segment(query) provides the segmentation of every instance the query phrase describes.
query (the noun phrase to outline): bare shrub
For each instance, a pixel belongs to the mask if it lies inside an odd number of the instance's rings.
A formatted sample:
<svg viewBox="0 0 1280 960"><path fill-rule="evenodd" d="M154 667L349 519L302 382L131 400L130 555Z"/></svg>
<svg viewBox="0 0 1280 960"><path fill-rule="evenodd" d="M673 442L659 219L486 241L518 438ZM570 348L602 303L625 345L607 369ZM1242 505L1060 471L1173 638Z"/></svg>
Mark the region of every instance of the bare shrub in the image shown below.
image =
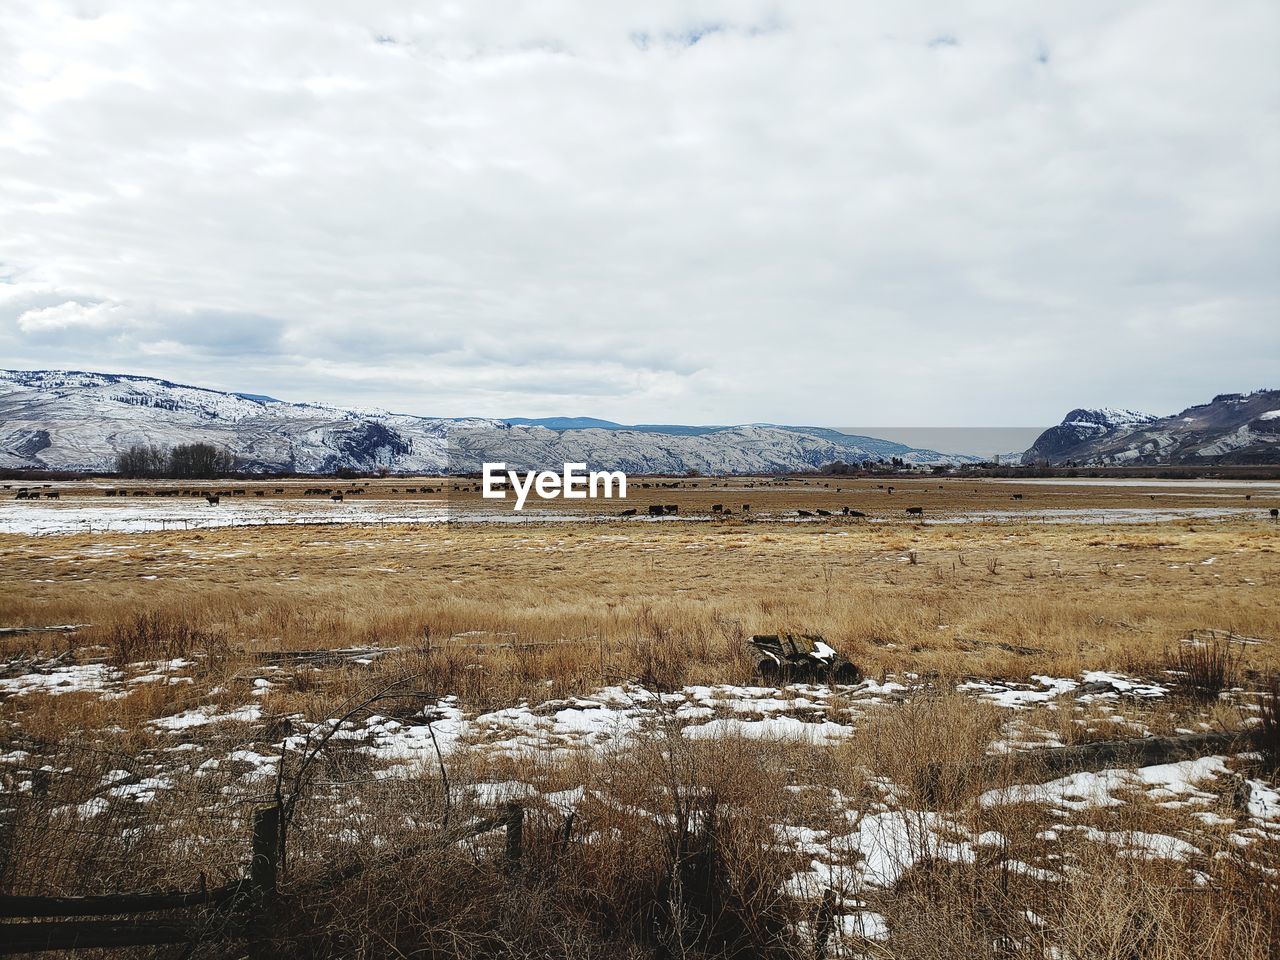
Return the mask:
<svg viewBox="0 0 1280 960"><path fill-rule="evenodd" d="M1222 691L1235 685L1237 669L1237 658L1232 652L1229 641L1215 636L1208 639L1193 638L1178 645L1168 658L1169 668L1176 676L1179 689L1191 698L1204 701L1216 700Z"/></svg>

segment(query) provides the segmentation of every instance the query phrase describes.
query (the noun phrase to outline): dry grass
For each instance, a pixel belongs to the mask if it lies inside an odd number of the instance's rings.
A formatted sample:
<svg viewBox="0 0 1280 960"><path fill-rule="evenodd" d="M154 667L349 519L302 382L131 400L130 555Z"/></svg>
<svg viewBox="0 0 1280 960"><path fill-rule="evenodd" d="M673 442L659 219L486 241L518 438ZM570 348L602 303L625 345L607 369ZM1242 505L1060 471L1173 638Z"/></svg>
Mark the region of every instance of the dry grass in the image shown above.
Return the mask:
<svg viewBox="0 0 1280 960"><path fill-rule="evenodd" d="M841 909L879 912L892 932L889 942L857 945L866 956L906 958L1058 956L1230 960L1273 956L1279 924L1273 880L1257 864L1280 864L1275 834L1258 840L1247 859L1224 828L1218 841L1189 811L1162 807L1139 794L1071 820L1035 805L984 806L982 793L1009 784L1000 772L972 773L995 741L1016 738L1008 712L954 691L956 681L1115 670L1171 683L1173 670L1206 695L1280 670L1275 531L1236 522L1123 526L778 524L281 528L35 538L0 536L0 625L89 623L77 633L0 636L6 656L102 662L142 673L139 661L189 660L176 680L128 684L116 700L91 693L13 695L0 704L0 724L52 767L84 768L62 794L24 801L22 829L0 839L34 863L58 816L87 802L111 765L173 771L173 802L125 811L150 820L145 868L129 857L104 874L94 850L61 837L71 869L46 879L51 887L193 885L205 860L174 838L197 838L232 868L243 859L247 807L272 791L228 759L200 774L203 758L274 749L291 730L332 717L397 677L412 676L413 698L376 705L383 716L405 716L447 696L477 711L577 696L625 678L655 689L751 680L755 662L743 643L751 633L819 632L874 678L916 676L911 695L866 713L850 738L825 746L738 739L688 740L668 715L625 750L510 755L475 745L448 758L449 803L435 768L384 779L368 754L336 740L301 790L284 903L266 954L288 957L810 957L817 904L782 895L784 881L811 859L781 841L775 824L836 836L889 809L942 818L958 840L996 832L1002 839L957 862L923 846L891 888L844 891ZM1160 701L1127 707L1065 700L1019 713L1018 722L1067 742L1244 722L1240 704ZM531 805L521 870L503 870L491 835L464 842L454 828L482 810L469 787L516 781L546 791L584 789L567 844L562 811ZM1183 865L1127 857L1075 827L1202 837L1192 866L1208 879L1192 885ZM194 729L190 761L147 721L194 707L260 705L263 722ZM372 662L265 663L264 652L386 647ZM1263 641L1224 649L1173 644L1203 628ZM237 813L190 826L208 797ZM333 868L360 863L366 869L336 884L320 885ZM1261 712L1274 743L1278 690ZM97 759L57 758L79 740ZM780 497L836 497L828 491L791 489ZM729 500L722 488L680 494ZM411 845L417 851L392 863L386 854ZM1226 787L1217 812L1235 816ZM235 955L213 944L197 956Z"/></svg>

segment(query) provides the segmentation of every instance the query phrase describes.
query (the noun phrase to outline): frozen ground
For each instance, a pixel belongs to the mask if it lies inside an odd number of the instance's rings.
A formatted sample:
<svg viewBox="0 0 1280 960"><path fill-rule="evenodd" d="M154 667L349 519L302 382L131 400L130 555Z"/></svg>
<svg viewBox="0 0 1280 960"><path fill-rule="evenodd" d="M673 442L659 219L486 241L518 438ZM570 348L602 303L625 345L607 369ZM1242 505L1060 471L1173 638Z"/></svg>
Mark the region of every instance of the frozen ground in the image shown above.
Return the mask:
<svg viewBox="0 0 1280 960"><path fill-rule="evenodd" d="M584 515L563 510L528 508L522 511L449 508L447 500L362 500L337 503L326 501L227 499L215 507L196 497L140 501L127 500L89 505L73 502L0 500L0 534L49 535L110 532L125 533L270 525L357 525L456 523L543 523L625 522L609 514ZM1158 507L1074 509L1060 508L950 512L924 516L925 524L992 523L1081 524L1135 524L1193 520L1222 520L1250 516L1266 517L1264 509L1241 507L1198 507L1178 508ZM711 515L687 514L658 518L639 516L626 519L629 523L710 521ZM755 520L823 523L833 518L800 518L792 512L758 512ZM867 518L871 523L900 522L901 516Z"/></svg>
<svg viewBox="0 0 1280 960"><path fill-rule="evenodd" d="M457 802L487 808L511 800L562 817L573 811L588 825L601 813L666 822L673 814L663 808L642 809L616 795L598 778L565 784L565 771L583 771L644 741L665 737L669 751L727 737L785 744L802 751L828 748L845 742L870 715L924 693L928 685L914 676L833 686L797 683L781 686L691 685L663 694L632 684L605 686L588 695L481 712L447 696L390 716L382 713L310 724L297 715L283 728L262 709L263 698L290 676L282 668L265 666L248 680L249 702L227 703L224 691L211 691L207 700L149 722L159 742L134 772L111 769L86 800L54 811L69 824L91 824L118 804L145 805L163 798L183 776L220 778L219 792L233 802L269 793L283 757L299 757L325 735L336 748L368 758L374 783L433 781L439 763L459 770L478 757L490 768L505 761L525 779L471 780L456 774L451 789ZM1124 858L1167 861L1185 871L1188 884L1205 884L1208 857L1248 857L1255 845L1280 839L1280 791L1247 773L1247 757L1211 756L1134 770L1112 769L1074 774L1039 783L1011 783L981 793L969 815L920 809L907 802L911 790L869 769L856 796L800 779L787 788L797 799L791 814L771 824L779 854L794 866L784 890L807 903L836 890L840 929L871 941L888 936L882 917L869 908L913 866L925 860L970 862L996 852L1011 858L1011 839L979 819L1015 807L1033 808L1044 825L1032 846L1007 863L1011 873L1050 883L1064 879L1080 849L1105 846ZM967 681L955 689L1004 711L1003 737L989 747L992 755L1061 743L1054 731L1037 726L1048 710L1081 725L1125 723L1134 737L1149 733L1140 717L1170 693L1161 680L1091 670L1077 677L1035 676L1029 682ZM0 681L0 698L72 693L115 699L141 683L188 684L199 665L187 659L109 667L102 664L53 664L14 672ZM1157 813L1140 829L1100 827L1097 815L1138 801ZM27 769L34 758L16 748L0 755L0 770ZM32 780L18 778L17 791L32 790ZM552 780L540 780L539 771L558 770Z"/></svg>
<svg viewBox="0 0 1280 960"><path fill-rule="evenodd" d="M1280 481L1200 479L1196 478L1180 479L1136 478L1125 477L1065 478L1039 478L993 479L985 482L1002 484L1056 486L1109 487L1142 487L1197 490L1220 488L1238 489L1265 492L1280 490Z"/></svg>

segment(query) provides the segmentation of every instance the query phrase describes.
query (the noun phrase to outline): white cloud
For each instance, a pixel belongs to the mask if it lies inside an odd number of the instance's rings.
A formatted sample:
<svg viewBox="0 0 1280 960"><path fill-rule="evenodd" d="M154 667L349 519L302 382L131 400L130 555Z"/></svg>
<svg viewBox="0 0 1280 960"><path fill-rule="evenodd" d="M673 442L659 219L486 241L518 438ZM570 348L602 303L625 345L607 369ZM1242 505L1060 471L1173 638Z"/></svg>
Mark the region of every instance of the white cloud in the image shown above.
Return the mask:
<svg viewBox="0 0 1280 960"><path fill-rule="evenodd" d="M26 310L17 316L16 323L19 330L29 333L76 328L85 329L100 329L117 325L127 317L122 305L105 303L85 304L75 301L67 301L54 306Z"/></svg>
<svg viewBox="0 0 1280 960"><path fill-rule="evenodd" d="M955 423L1050 422L1073 406L1107 404L1167 411L1217 392L1264 383L1278 369L1280 216L1277 46L1280 10L1269 0L1219 6L1151 0L1128 4L869 4L708 0L641 4L475 2L441 7L398 2L146 3L139 0L32 2L0 7L0 352L9 365L107 367L303 399L372 404L433 414L589 414L627 420ZM72 334L88 325L111 335L91 344Z"/></svg>

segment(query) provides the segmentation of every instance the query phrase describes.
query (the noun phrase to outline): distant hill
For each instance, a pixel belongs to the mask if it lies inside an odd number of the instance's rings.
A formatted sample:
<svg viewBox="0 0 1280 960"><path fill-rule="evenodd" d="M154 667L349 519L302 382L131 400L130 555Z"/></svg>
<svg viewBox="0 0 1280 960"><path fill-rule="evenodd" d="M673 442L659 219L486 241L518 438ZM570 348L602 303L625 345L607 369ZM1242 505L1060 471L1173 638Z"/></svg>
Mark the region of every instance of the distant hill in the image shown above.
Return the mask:
<svg viewBox="0 0 1280 960"><path fill-rule="evenodd" d="M1079 409L1071 411L1060 424L1045 431L1023 455L1023 463L1144 466L1151 465L1280 464L1280 390L1263 389L1247 394L1222 394L1205 404L1194 406L1171 416L1161 417L1137 412L1106 409Z"/></svg>
<svg viewBox="0 0 1280 960"><path fill-rule="evenodd" d="M0 468L111 471L118 453L139 442L164 446L204 441L232 451L246 470L327 473L341 469L422 472L477 470L483 461L504 461L512 468L558 468L563 462L583 462L593 469L619 469L640 473L748 474L801 471L832 463L900 458L907 464L943 464L973 460L867 437L855 437L822 428L759 424L736 426L624 425L592 418L511 419L443 418L281 401L265 395L223 392L146 377L94 372L0 370Z"/></svg>

